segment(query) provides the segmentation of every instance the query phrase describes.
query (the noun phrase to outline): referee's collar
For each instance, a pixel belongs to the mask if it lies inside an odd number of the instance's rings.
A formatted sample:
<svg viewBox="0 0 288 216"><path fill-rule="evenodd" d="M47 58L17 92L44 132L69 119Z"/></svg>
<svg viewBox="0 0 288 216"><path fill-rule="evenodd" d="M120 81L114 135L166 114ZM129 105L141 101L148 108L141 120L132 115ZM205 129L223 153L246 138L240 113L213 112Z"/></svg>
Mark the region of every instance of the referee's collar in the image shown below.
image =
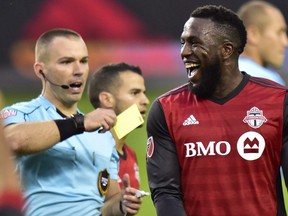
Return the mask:
<svg viewBox="0 0 288 216"><path fill-rule="evenodd" d="M46 110L53 109L53 111L57 112L61 117L65 118L68 117L64 115L61 111L57 109L55 105L53 104L47 99L42 95L40 95L37 99L39 103L39 105L43 106L45 109ZM79 113L84 114L81 112L80 111L77 107L77 113Z"/></svg>

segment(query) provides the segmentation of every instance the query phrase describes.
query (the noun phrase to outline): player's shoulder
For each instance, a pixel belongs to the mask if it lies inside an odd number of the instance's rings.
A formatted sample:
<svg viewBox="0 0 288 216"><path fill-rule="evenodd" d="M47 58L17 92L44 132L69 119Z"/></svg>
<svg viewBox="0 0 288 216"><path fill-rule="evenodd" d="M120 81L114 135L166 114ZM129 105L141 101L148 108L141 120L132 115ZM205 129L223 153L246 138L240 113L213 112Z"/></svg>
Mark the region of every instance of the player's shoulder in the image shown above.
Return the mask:
<svg viewBox="0 0 288 216"><path fill-rule="evenodd" d="M125 149L127 155L131 155L135 158L137 158L137 156L135 150L130 146L126 144L122 147Z"/></svg>
<svg viewBox="0 0 288 216"><path fill-rule="evenodd" d="M7 111L8 110L16 110L20 112L27 113L29 113L36 109L40 106L39 101L38 103L37 99L33 99L29 101L18 102L13 104L9 106L4 107L2 111L3 112Z"/></svg>
<svg viewBox="0 0 288 216"><path fill-rule="evenodd" d="M186 83L184 84L179 86L171 90L170 90L163 94L158 97L158 99L159 99L171 96L175 96L184 92L188 92L188 83Z"/></svg>
<svg viewBox="0 0 288 216"><path fill-rule="evenodd" d="M266 78L250 76L249 81L254 84L258 86L260 88L271 88L271 90L273 89L277 91L277 90L280 91L286 91L288 90L286 86L283 85L271 80Z"/></svg>

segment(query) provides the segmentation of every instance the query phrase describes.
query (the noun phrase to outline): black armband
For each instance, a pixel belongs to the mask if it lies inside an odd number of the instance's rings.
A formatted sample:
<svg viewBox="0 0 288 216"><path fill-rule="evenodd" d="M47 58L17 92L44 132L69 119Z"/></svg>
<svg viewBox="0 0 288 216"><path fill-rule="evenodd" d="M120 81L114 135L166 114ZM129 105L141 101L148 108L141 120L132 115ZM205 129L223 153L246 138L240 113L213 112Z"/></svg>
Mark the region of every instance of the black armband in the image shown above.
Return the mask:
<svg viewBox="0 0 288 216"><path fill-rule="evenodd" d="M84 122L84 116L81 114L72 115L72 116L73 117L65 119L54 120L58 128L60 135L60 141L62 141L74 135L83 133L85 131Z"/></svg>
<svg viewBox="0 0 288 216"><path fill-rule="evenodd" d="M84 115L79 113L75 114L70 117L73 119L78 132L81 133L83 133L85 131L84 122Z"/></svg>

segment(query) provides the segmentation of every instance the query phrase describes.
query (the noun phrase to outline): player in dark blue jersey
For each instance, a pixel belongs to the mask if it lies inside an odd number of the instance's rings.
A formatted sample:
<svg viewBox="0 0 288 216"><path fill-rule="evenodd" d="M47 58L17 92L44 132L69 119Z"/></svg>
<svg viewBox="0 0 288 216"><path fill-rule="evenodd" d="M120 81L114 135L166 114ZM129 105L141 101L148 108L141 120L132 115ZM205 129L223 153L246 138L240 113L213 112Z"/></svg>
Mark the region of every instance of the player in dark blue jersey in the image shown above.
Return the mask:
<svg viewBox="0 0 288 216"><path fill-rule="evenodd" d="M185 25L181 37L181 56L187 70L188 83L164 94L156 99L153 103L148 116L147 125L148 140L147 155L147 167L149 184L158 216L207 215L286 215L285 210L279 169L282 164L287 186L288 184L287 101L287 88L268 79L251 77L244 72L240 72L238 66L238 59L243 50L246 43L246 31L242 22L234 12L222 6L207 5L194 10Z"/></svg>

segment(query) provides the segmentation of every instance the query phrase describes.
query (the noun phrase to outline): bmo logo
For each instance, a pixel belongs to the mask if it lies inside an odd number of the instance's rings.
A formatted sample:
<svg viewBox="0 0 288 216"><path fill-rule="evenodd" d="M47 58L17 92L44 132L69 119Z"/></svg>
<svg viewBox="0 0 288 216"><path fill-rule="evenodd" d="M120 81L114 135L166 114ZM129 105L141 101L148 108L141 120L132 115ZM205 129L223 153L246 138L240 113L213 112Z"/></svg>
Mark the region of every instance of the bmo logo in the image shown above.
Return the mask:
<svg viewBox="0 0 288 216"><path fill-rule="evenodd" d="M221 155L227 155L230 153L231 149L231 145L226 141L217 141L219 142L214 141L210 141L207 147L201 142L189 143L184 144L186 147L186 157L201 156L205 156L210 155L208 156Z"/></svg>
<svg viewBox="0 0 288 216"><path fill-rule="evenodd" d="M259 133L250 131L243 134L238 140L237 145L237 149L239 154L243 159L251 161L260 158L264 151L265 147L265 141L263 137Z"/></svg>
<svg viewBox="0 0 288 216"><path fill-rule="evenodd" d="M250 131L245 133L241 135L237 142L237 150L239 154L243 159L251 161L260 158L265 148L265 141L264 139L259 133ZM231 152L231 148L232 148L230 143L226 141L211 141L206 145L205 145L201 142L190 143L186 143L184 144L186 148L186 157L203 156L213 156L218 155L223 156L227 155Z"/></svg>

